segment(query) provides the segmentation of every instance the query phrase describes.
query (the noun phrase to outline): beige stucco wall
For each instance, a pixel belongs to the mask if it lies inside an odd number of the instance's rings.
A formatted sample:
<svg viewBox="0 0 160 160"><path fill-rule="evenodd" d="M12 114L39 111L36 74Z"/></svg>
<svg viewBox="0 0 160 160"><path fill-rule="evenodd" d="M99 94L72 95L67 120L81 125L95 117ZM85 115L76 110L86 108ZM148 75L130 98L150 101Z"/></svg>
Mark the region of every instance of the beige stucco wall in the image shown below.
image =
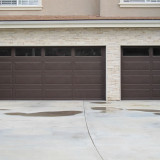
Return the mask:
<svg viewBox="0 0 160 160"><path fill-rule="evenodd" d="M120 7L119 2L120 4L120 0L101 0L100 3L100 14L101 16L114 17L159 17L160 15L160 8L150 7L137 7L129 8L131 7L124 8Z"/></svg>
<svg viewBox="0 0 160 160"><path fill-rule="evenodd" d="M106 46L106 60L107 58L106 65L106 95L108 100L121 100L121 91L120 87L121 81L121 53L120 49L122 45L149 45L153 46L158 45L160 46L160 28L87 28L79 28L75 29L70 29L0 29L0 46Z"/></svg>
<svg viewBox="0 0 160 160"><path fill-rule="evenodd" d="M66 0L42 0L42 6L41 10L26 10L28 9L20 10L12 10L12 11L9 9L5 11L1 10L4 7L0 7L0 15L51 15L55 16L62 15L60 16L75 15L73 16L79 15L83 15L88 16L86 15L95 16L99 16L97 15L108 17L159 17L160 15L160 8L152 8L145 7L141 8L123 8L119 6L119 4L120 0Z"/></svg>
<svg viewBox="0 0 160 160"><path fill-rule="evenodd" d="M27 10L17 11L8 11L10 10L4 11L0 10L0 15L55 15L66 15L64 16L71 15L99 15L100 11L98 10L100 9L99 4L100 6L99 0L63 0L42 0L42 6L43 6L42 10L38 11L31 11Z"/></svg>

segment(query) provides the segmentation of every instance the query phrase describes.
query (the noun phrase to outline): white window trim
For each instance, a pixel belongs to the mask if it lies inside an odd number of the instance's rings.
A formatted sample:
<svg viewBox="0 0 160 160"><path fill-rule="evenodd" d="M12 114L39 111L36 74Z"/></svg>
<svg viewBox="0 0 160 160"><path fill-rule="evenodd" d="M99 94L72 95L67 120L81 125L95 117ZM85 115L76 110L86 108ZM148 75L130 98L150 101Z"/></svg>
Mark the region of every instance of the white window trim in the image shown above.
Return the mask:
<svg viewBox="0 0 160 160"><path fill-rule="evenodd" d="M158 2L124 2L124 0L120 0L120 4L119 2L120 7L160 7L160 3Z"/></svg>
<svg viewBox="0 0 160 160"><path fill-rule="evenodd" d="M0 5L0 10L42 10L43 6L42 5L42 0L39 0L39 4L37 5L14 5L16 6L10 5L3 5L5 6L1 5L3 6Z"/></svg>
<svg viewBox="0 0 160 160"><path fill-rule="evenodd" d="M10 11L14 10L12 11L17 10L42 10L43 7L41 6L10 6L12 7L9 6L5 7L7 6L2 6L4 7L0 6L0 10L3 11L3 10L6 11L4 10L9 11Z"/></svg>

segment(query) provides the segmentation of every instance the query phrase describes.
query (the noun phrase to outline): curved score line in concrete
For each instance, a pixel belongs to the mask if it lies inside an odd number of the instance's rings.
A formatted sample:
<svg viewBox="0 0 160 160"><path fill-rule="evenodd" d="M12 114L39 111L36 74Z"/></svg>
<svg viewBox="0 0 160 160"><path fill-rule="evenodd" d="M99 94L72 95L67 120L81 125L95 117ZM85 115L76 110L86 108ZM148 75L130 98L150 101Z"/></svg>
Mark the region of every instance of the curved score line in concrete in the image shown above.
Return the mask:
<svg viewBox="0 0 160 160"><path fill-rule="evenodd" d="M83 101L83 109L84 113L85 123L88 134L89 137L96 151L102 160L104 160L104 159L100 153L92 137L90 133L89 127L87 121L85 108L85 104L84 103L86 102Z"/></svg>

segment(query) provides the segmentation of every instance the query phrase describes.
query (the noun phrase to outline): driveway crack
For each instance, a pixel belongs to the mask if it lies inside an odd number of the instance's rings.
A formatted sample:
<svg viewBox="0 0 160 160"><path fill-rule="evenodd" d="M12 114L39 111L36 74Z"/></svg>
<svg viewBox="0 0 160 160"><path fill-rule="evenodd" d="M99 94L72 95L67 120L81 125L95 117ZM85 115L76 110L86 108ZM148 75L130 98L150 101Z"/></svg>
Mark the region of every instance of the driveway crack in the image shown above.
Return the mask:
<svg viewBox="0 0 160 160"><path fill-rule="evenodd" d="M84 100L83 102L83 108L85 121L86 126L88 134L93 145L95 149L99 156L100 156L101 160L104 160L97 147L96 146L94 141L91 135L87 121L86 114L85 105L84 104Z"/></svg>

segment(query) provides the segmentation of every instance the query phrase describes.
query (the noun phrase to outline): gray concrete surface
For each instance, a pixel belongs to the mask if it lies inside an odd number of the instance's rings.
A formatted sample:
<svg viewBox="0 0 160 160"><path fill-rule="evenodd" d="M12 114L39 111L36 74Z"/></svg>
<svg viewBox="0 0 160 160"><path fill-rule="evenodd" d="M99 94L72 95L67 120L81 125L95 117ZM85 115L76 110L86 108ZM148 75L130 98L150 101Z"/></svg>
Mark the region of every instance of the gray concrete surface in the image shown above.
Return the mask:
<svg viewBox="0 0 160 160"><path fill-rule="evenodd" d="M101 101L24 101L0 101L0 160L78 160L160 160L160 101L128 101L114 102L107 104Z"/></svg>

